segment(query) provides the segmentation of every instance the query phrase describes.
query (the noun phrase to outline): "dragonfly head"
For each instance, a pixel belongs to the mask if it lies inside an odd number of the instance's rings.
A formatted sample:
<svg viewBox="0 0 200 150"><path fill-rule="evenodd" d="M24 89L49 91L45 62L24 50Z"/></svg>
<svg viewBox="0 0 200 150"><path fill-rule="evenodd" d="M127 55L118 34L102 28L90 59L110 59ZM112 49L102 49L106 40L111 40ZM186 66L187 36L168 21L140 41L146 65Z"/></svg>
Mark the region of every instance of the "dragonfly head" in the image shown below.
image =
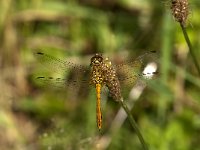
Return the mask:
<svg viewBox="0 0 200 150"><path fill-rule="evenodd" d="M97 66L101 64L102 64L103 60L103 58L101 54L94 54L96 55L92 57L91 60L90 66L94 66L93 65Z"/></svg>

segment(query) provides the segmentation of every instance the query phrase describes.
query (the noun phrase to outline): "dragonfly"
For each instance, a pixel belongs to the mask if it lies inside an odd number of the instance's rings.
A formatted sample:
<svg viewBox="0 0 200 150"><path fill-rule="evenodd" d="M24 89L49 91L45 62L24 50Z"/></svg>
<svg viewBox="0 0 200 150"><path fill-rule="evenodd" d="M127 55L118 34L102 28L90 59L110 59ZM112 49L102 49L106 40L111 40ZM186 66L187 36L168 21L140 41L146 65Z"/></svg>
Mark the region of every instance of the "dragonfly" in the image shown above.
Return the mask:
<svg viewBox="0 0 200 150"><path fill-rule="evenodd" d="M148 72L146 73L142 72L147 62L146 62L151 55L155 56L156 51L149 51L135 59L117 65L113 65L110 59L106 57L105 59L101 54L96 54L90 59L90 63L89 67L81 66L83 65L78 65L70 61L65 61L44 53L42 52L36 52L35 55L38 60L42 63L48 66L52 69L56 71L57 70L61 70L65 71L71 69L77 74L84 74L89 71L89 76L82 78L78 77L76 78L68 79L75 85L82 83L88 83L94 86L96 90L96 120L98 129L101 130L102 126L102 122L101 99L101 92L103 87L107 87L110 95L114 100L119 101L122 97L121 91L121 87L125 82L130 84L134 84L139 79L147 75L152 75L157 74L157 71ZM67 79L55 78L51 77L39 76L36 79L47 82L51 82L52 80L56 80L55 84L60 83L66 87L68 86Z"/></svg>

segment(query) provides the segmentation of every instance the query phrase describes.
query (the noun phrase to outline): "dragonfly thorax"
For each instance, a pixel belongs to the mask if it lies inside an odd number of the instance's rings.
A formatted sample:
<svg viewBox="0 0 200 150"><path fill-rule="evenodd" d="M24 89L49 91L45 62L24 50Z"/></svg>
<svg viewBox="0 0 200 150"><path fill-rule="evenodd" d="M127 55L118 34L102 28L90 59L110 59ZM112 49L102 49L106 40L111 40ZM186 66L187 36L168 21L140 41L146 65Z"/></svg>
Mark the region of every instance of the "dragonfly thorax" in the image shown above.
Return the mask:
<svg viewBox="0 0 200 150"><path fill-rule="evenodd" d="M95 55L95 56L91 58L91 84L95 85L95 86L100 83L103 87L104 85L108 87L110 95L116 100L119 100L121 98L121 94L120 85L118 78L116 74L116 70L115 69L112 65L111 61L107 58L103 59L102 55L98 54Z"/></svg>
<svg viewBox="0 0 200 150"><path fill-rule="evenodd" d="M90 67L91 65L91 80L92 84L96 85L97 84L102 84L104 80L103 78L102 69L103 62L103 58L101 54L94 54L96 55L92 57L91 60Z"/></svg>
<svg viewBox="0 0 200 150"><path fill-rule="evenodd" d="M93 65L92 67L91 76L91 80L92 84L96 85L97 84L103 84L104 80L104 78L102 72L102 66L100 65Z"/></svg>

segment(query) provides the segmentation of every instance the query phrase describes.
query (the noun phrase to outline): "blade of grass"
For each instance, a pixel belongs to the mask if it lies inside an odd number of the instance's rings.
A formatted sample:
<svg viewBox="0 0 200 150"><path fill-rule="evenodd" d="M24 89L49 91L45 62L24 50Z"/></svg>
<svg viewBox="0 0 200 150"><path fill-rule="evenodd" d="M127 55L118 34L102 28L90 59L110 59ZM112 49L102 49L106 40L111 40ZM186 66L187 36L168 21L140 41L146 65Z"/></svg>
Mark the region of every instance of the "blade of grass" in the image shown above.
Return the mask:
<svg viewBox="0 0 200 150"><path fill-rule="evenodd" d="M194 51L192 46L188 35L185 27L183 23L180 23L181 28L184 35L184 37L189 48L189 50L191 54L193 60L196 68L198 72L199 76L200 74L200 68L197 60L195 56Z"/></svg>
<svg viewBox="0 0 200 150"><path fill-rule="evenodd" d="M148 150L148 147L139 129L139 127L138 127L136 122L131 114L131 113L129 109L123 100L123 98L121 98L119 102L120 102L120 104L125 111L132 127L133 127L142 145L144 150Z"/></svg>

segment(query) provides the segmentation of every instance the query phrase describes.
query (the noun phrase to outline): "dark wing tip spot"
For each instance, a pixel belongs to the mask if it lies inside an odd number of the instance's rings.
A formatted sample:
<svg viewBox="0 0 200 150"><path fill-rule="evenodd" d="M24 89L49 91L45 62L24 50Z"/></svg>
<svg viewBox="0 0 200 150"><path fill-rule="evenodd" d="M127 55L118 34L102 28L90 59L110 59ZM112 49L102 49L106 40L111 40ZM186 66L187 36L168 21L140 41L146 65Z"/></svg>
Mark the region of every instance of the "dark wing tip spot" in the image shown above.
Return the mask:
<svg viewBox="0 0 200 150"><path fill-rule="evenodd" d="M37 77L37 79L41 79L46 77Z"/></svg>
<svg viewBox="0 0 200 150"><path fill-rule="evenodd" d="M152 73L154 74L158 74L160 72L156 71L154 72Z"/></svg>
<svg viewBox="0 0 200 150"><path fill-rule="evenodd" d="M153 50L149 52L156 53L156 50Z"/></svg>
<svg viewBox="0 0 200 150"><path fill-rule="evenodd" d="M44 53L40 52L38 52L35 54L44 55Z"/></svg>

